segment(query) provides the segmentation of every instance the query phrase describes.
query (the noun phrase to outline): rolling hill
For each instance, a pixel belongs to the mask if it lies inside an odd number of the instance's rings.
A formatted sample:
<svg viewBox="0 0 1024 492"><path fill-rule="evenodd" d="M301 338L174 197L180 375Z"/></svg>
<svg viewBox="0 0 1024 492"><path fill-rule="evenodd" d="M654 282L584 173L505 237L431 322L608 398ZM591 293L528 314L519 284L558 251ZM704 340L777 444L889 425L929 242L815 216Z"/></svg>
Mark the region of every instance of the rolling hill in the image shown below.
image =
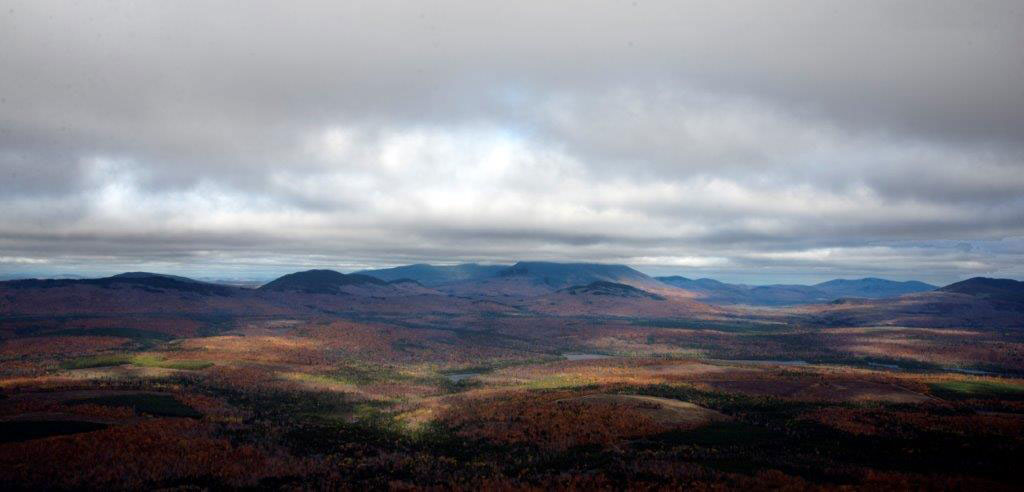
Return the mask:
<svg viewBox="0 0 1024 492"><path fill-rule="evenodd" d="M18 289L33 288L40 288L45 289L63 287L86 286L96 286L106 288L113 288L117 286L133 286L152 291L168 290L194 293L204 295L230 296L238 293L238 289L233 287L203 282L184 277L146 272L128 272L108 277L89 279L30 279L9 281L4 283L10 288Z"/></svg>
<svg viewBox="0 0 1024 492"><path fill-rule="evenodd" d="M937 286L918 281L895 281L877 278L864 278L855 280L837 279L817 284L812 286L835 298L849 297L866 298L879 298L896 297L907 294L935 290Z"/></svg>
<svg viewBox="0 0 1024 492"><path fill-rule="evenodd" d="M1001 279L981 277L977 277L948 285L939 289L939 291L963 294L999 301L1017 303L1024 303L1024 282L1008 279Z"/></svg>
<svg viewBox="0 0 1024 492"><path fill-rule="evenodd" d="M321 270L311 270L284 275L262 286L258 290L264 292L298 292L310 294L346 294L353 293L346 290L347 287L354 287L375 286L382 289L387 289L391 288L388 282L372 276L359 274L343 274L337 271L319 269Z"/></svg>
<svg viewBox="0 0 1024 492"><path fill-rule="evenodd" d="M561 288L577 285L583 285L599 281L604 281L636 286L641 285L649 285L657 288L657 282L652 278L628 266L611 264L535 262L519 262L514 265L503 270L498 273L498 277L509 278L523 277Z"/></svg>
<svg viewBox="0 0 1024 492"><path fill-rule="evenodd" d="M695 280L679 276L656 277L663 283L698 294L701 301L710 303L727 305L782 306L822 303L842 298L858 298L873 299L892 298L907 294L931 291L937 287L921 282L913 281L903 282L874 278L868 278L852 280L838 279L814 285L792 285L782 284L758 286L724 283L716 280L703 278Z"/></svg>
<svg viewBox="0 0 1024 492"><path fill-rule="evenodd" d="M425 286L433 286L462 281L478 280L497 276L500 271L507 269L508 265L482 265L474 263L446 266L437 266L426 264L416 264L383 269L361 271L356 273L370 276L387 281L393 281L405 279L414 280Z"/></svg>
<svg viewBox="0 0 1024 492"><path fill-rule="evenodd" d="M571 295L583 295L612 296L626 298L646 298L658 300L665 300L665 297L628 285L604 281L596 281L584 286L575 286L564 290Z"/></svg>
<svg viewBox="0 0 1024 492"><path fill-rule="evenodd" d="M529 298L525 302L525 306L531 311L560 316L606 316L658 318L689 317L700 317L720 314L723 309L682 296L665 296L630 285L600 280L583 285L572 286Z"/></svg>
<svg viewBox="0 0 1024 492"><path fill-rule="evenodd" d="M527 297L543 295L571 287L587 285L596 282L608 282L623 284L650 291L666 289L665 285L644 274L625 265L582 263L531 262L524 261L498 271L495 277L452 283L438 288L453 295L474 296L494 296Z"/></svg>
<svg viewBox="0 0 1024 492"><path fill-rule="evenodd" d="M35 279L0 282L0 316L122 315L132 313L216 316L242 314L280 313L291 309L257 299L252 289L207 283L183 277L143 272L133 272L109 277L88 279Z"/></svg>

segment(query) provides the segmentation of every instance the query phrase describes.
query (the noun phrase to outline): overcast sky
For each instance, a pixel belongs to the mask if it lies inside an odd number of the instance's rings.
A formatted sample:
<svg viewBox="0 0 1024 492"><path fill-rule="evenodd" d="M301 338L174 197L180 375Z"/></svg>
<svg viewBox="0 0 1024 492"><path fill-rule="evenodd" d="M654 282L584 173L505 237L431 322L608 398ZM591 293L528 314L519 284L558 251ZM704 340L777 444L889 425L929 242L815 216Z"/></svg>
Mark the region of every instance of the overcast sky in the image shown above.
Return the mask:
<svg viewBox="0 0 1024 492"><path fill-rule="evenodd" d="M539 259L626 263L645 271L758 283L818 281L836 277L878 276L946 283L975 275L1024 278L1024 2L1009 1L588 1L70 2L0 1L0 275L113 272L144 269L206 277L263 277L313 266L345 270L419 262L504 262Z"/></svg>

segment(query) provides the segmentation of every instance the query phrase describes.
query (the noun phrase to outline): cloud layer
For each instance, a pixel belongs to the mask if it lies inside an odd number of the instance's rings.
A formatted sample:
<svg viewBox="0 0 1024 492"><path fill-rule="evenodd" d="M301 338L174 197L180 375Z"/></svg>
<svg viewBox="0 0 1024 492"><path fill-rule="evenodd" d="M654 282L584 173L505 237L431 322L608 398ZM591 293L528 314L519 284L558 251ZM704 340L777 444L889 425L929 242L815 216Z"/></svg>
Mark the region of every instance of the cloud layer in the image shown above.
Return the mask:
<svg viewBox="0 0 1024 492"><path fill-rule="evenodd" d="M0 13L0 261L0 271L105 271L141 267L214 275L266 275L303 266L331 266L344 269L412 262L509 261L521 258L625 262L655 273L675 272L755 282L869 275L943 282L979 274L1024 278L1024 30L1024 8L1017 2L572 2L547 3L423 2L172 2L140 4L1 2Z"/></svg>

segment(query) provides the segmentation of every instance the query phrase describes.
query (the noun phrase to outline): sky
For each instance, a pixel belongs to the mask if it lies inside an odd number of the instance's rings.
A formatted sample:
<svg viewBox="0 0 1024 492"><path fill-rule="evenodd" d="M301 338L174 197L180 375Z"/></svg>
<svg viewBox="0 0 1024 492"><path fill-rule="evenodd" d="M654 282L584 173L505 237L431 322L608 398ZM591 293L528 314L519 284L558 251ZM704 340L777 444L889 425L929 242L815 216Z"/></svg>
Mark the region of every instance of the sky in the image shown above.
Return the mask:
<svg viewBox="0 0 1024 492"><path fill-rule="evenodd" d="M758 284L872 276L946 283L978 275L1024 279L1024 2L1010 1L539 1L155 2L0 0L0 276L109 273L142 269L207 278L264 278L313 266L351 270L407 264L541 260L625 263L652 274L676 274Z"/></svg>

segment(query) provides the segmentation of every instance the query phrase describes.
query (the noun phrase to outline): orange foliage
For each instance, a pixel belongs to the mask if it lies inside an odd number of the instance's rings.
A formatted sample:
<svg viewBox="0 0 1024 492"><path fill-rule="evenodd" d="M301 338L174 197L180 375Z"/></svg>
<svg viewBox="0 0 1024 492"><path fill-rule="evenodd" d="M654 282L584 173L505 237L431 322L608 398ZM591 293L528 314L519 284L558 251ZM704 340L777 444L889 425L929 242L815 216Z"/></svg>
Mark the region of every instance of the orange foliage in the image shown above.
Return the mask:
<svg viewBox="0 0 1024 492"><path fill-rule="evenodd" d="M128 426L120 426L92 432L0 445L0 482L31 483L40 488L103 488L135 489L171 481L212 479L231 486L253 486L263 477L286 474L296 469L298 463L278 457L272 459L263 451L251 445L234 445L228 439L213 437L210 425L188 419L155 419Z"/></svg>
<svg viewBox="0 0 1024 492"><path fill-rule="evenodd" d="M629 406L613 404L590 405L578 400L569 400L581 394L568 391L539 393L510 393L482 399L469 401L449 410L441 419L457 429L459 434L466 438L481 438L499 442L517 444L532 444L551 449L564 449L581 445L613 445L627 438L658 433L671 429L672 425L657 421Z"/></svg>

